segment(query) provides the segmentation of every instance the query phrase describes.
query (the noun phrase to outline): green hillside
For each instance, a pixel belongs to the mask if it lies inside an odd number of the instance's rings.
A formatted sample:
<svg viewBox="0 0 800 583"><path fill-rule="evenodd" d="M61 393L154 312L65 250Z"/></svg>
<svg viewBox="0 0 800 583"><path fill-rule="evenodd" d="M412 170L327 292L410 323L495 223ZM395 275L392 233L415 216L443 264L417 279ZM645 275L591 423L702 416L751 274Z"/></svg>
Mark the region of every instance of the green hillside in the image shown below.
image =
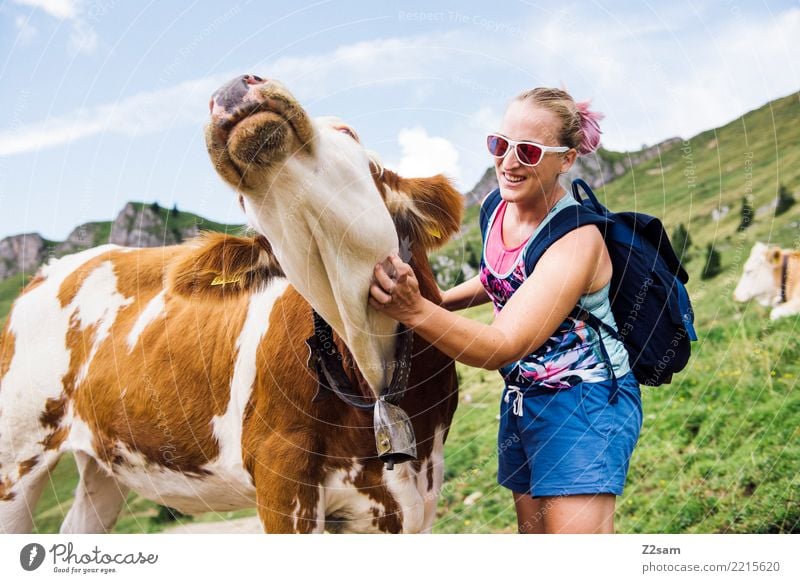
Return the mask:
<svg viewBox="0 0 800 583"><path fill-rule="evenodd" d="M757 216L744 236L737 235L743 196L751 196L755 210L767 206L777 195L780 186L784 185L797 196L800 192L800 94L793 94L772 102L717 129L704 132L665 152L660 157L641 164L607 185L600 193L612 209L635 209L661 216L670 230L680 222L687 226L694 242L701 247L712 241L722 251L731 249L741 242L747 244L746 254L752 241L759 240L790 246L797 242L800 205L795 206L775 220L771 211ZM729 207L729 213L718 222L712 219L712 210Z"/></svg>
<svg viewBox="0 0 800 583"><path fill-rule="evenodd" d="M0 281L0 326L2 326L14 300L20 292L26 281L27 277L21 274Z"/></svg>

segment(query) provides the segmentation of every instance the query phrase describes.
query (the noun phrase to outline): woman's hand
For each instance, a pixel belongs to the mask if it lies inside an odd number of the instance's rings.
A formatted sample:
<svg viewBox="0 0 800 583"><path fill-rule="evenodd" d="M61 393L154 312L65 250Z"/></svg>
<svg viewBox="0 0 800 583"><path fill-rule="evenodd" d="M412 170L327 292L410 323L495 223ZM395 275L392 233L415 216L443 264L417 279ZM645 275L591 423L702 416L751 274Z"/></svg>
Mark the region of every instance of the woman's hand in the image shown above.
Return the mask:
<svg viewBox="0 0 800 583"><path fill-rule="evenodd" d="M377 264L374 270L374 281L370 288L370 295L369 302L372 307L396 320L408 324L417 315L421 312L425 302L419 291L418 281L411 267L395 255L390 255L387 259L395 269L394 278L387 273L382 264Z"/></svg>

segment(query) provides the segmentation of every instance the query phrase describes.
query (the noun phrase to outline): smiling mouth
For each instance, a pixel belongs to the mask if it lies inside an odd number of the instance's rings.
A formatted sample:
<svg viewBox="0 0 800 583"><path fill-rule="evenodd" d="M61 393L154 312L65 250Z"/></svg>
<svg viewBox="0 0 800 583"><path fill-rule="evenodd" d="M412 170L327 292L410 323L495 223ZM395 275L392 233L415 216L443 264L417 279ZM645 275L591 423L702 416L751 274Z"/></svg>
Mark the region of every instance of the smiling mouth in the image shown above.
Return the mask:
<svg viewBox="0 0 800 583"><path fill-rule="evenodd" d="M523 176L512 175L503 171L503 178L508 182L512 184L517 184L522 182L528 178Z"/></svg>

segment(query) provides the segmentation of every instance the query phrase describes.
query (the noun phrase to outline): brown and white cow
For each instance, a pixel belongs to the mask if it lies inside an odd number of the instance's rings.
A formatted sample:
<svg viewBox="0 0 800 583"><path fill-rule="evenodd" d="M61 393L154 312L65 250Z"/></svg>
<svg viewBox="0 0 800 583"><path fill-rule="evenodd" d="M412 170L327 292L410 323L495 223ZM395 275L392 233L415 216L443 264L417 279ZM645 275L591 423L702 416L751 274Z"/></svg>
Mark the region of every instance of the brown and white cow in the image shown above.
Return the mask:
<svg viewBox="0 0 800 583"><path fill-rule="evenodd" d="M61 454L73 452L81 475L75 497L61 532L102 532L112 529L129 490L188 514L256 506L265 532L418 532L430 530L443 477L443 445L458 400L454 362L415 336L409 386L400 404L411 419L417 439L418 460L386 468L376 457L372 412L354 408L334 397L315 401L319 382L308 364L307 338L312 335L312 305L333 326L347 375L367 398L381 389L395 344L394 328L370 312L366 298L373 265L404 240L425 296L435 300L439 293L425 253L448 239L459 228L462 199L445 178L404 179L372 162L352 130L336 119L312 119L281 85L240 78L245 90L228 85L213 98L207 144L218 171L239 191L246 214L259 235L241 238L210 233L183 245L154 249L130 249L107 245L55 260L42 269L13 305L0 343L0 532L30 532L35 504Z"/></svg>
<svg viewBox="0 0 800 583"><path fill-rule="evenodd" d="M743 274L734 292L734 301L744 302L754 299L766 307L773 307L770 314L772 320L800 313L800 252L782 249L777 246L770 246L756 241L744 266Z"/></svg>

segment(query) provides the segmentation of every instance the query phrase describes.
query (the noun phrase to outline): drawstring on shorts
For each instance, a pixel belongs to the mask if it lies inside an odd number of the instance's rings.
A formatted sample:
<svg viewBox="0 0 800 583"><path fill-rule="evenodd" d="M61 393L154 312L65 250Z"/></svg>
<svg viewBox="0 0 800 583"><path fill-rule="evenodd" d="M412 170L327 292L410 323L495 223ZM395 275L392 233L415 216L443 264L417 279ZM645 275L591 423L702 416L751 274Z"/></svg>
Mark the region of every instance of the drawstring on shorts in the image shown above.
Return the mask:
<svg viewBox="0 0 800 583"><path fill-rule="evenodd" d="M509 403L509 399L512 393L514 394L514 401L512 405L512 411L514 415L521 417L523 416L523 394L520 388L515 386L508 385L506 393L504 399L505 403Z"/></svg>

